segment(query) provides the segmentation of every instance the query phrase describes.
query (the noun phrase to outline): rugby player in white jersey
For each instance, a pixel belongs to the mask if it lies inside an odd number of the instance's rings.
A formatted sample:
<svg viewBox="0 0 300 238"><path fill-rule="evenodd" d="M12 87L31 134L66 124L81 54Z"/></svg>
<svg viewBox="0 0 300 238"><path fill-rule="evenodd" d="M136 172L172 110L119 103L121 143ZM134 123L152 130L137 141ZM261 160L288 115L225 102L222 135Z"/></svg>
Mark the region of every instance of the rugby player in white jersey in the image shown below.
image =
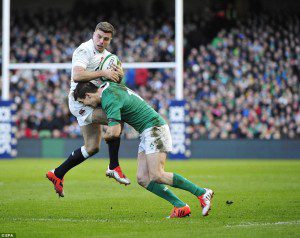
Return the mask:
<svg viewBox="0 0 300 238"><path fill-rule="evenodd" d="M106 114L99 108L94 108L86 106L79 102L74 100L73 93L78 82L86 82L91 81L94 85L99 86L102 84L101 77L106 78L114 82L119 82L124 76L122 68L118 66L113 66L113 70L98 70L101 63L110 53L106 49L110 43L115 32L114 28L109 22L100 22L96 27L92 39L83 43L74 51L72 59L72 64L71 87L69 95L69 107L72 114L76 117L84 139L84 145L71 153L67 160L63 162L60 166L55 169L48 172L46 176L54 185L56 191L60 197L64 197L63 187L64 175L71 169L84 161L99 151L99 147L101 140L101 125L106 125L107 121ZM120 184L130 185L130 180L123 174L118 161L118 154L120 143L120 138L115 138L117 139L107 142L108 146L110 159L110 163L106 172L106 176L116 179Z"/></svg>

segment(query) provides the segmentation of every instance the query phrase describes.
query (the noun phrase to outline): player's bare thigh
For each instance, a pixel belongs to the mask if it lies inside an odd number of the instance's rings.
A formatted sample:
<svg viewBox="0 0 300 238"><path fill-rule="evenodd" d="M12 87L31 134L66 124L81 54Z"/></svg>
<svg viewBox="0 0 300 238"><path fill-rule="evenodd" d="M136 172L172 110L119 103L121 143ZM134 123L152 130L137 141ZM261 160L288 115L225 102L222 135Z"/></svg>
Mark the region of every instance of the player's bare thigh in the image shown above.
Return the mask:
<svg viewBox="0 0 300 238"><path fill-rule="evenodd" d="M137 180L138 184L145 188L149 185L150 181L148 167L147 163L146 158L145 152L140 152L139 154L138 152L138 157L137 164L138 162L137 175Z"/></svg>
<svg viewBox="0 0 300 238"><path fill-rule="evenodd" d="M94 123L90 124L83 126L80 127L84 140L84 144L87 151L90 155L92 155L98 152L99 150L101 139L101 125L98 123Z"/></svg>
<svg viewBox="0 0 300 238"><path fill-rule="evenodd" d="M83 126L80 127L83 135L85 147L86 148L88 153L90 154L94 154L98 152L99 150L101 139L101 125L99 124L103 124L103 125L107 124L107 119L106 115L102 109L94 109L92 115L92 119L93 123Z"/></svg>
<svg viewBox="0 0 300 238"><path fill-rule="evenodd" d="M79 126L82 126L87 125L93 122L94 123L98 123L102 125L107 125L107 117L104 111L100 108L94 108L87 106L86 106L79 102L75 100L72 93L71 93L68 98L70 112L76 117L78 122Z"/></svg>
<svg viewBox="0 0 300 238"><path fill-rule="evenodd" d="M148 169L150 180L151 182L152 180L158 183L161 183L171 185L173 184L173 173L167 172L165 172L165 164L167 156L168 155L164 152L156 152L158 153L145 154L146 158Z"/></svg>
<svg viewBox="0 0 300 238"><path fill-rule="evenodd" d="M93 110L92 119L93 123L98 123L102 125L107 125L108 121L107 120L107 116L106 114L102 109L98 108Z"/></svg>

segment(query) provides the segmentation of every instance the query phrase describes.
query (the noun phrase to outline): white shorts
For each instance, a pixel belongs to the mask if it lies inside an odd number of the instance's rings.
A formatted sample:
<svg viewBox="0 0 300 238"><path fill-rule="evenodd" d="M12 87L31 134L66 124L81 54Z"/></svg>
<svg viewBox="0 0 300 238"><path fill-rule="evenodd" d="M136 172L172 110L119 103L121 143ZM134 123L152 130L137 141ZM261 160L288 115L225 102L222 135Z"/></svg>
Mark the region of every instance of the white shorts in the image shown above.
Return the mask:
<svg viewBox="0 0 300 238"><path fill-rule="evenodd" d="M145 154L148 154L162 152L171 152L172 150L172 140L170 130L168 125L167 124L165 125L156 127L152 127L147 129L143 131L140 135L141 142L140 142L138 150L138 153L145 152Z"/></svg>
<svg viewBox="0 0 300 238"><path fill-rule="evenodd" d="M79 126L84 126L92 123L92 115L94 110L92 107L86 106L79 102L75 100L73 96L73 92L70 92L68 98L69 108L71 112L77 119Z"/></svg>

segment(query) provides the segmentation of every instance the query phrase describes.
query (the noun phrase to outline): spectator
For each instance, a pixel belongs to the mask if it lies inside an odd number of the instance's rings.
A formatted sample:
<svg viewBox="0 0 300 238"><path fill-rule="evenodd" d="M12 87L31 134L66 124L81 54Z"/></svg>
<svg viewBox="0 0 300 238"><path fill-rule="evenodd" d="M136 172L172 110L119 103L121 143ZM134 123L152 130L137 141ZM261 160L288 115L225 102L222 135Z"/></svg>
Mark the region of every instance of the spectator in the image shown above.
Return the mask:
<svg viewBox="0 0 300 238"><path fill-rule="evenodd" d="M149 75L148 69L136 69L135 72L135 84L138 86L145 86L147 83Z"/></svg>
<svg viewBox="0 0 300 238"><path fill-rule="evenodd" d="M184 79L184 97L188 103L190 123L188 131L193 139L234 139L238 138L259 139L291 139L300 138L300 30L300 17L293 15L288 16L280 15L275 18L265 15L250 15L244 22L237 21L236 26L226 30L220 30L210 44L197 46L186 52ZM81 135L78 124L69 112L66 100L70 81L70 72L66 70L14 70L11 76L11 96L18 106L17 115L18 137L31 137L46 136L75 138ZM12 61L21 62L69 62L77 43L87 38L86 34L90 29L89 22L94 22L79 16L76 21L67 28L68 18L61 18L61 13L49 11L36 14L24 13L14 14L12 34ZM149 22L124 14L118 19L113 16L119 31L118 37L113 40L112 50L125 62L158 61L174 61L174 31L170 20L160 16ZM166 118L168 115L168 101L174 98L175 82L174 70L162 70L132 69L126 71L126 80L129 86L133 88L158 111ZM124 138L133 138L137 136L130 127L124 127ZM185 28L196 30L197 26L194 19L192 23L187 22Z"/></svg>

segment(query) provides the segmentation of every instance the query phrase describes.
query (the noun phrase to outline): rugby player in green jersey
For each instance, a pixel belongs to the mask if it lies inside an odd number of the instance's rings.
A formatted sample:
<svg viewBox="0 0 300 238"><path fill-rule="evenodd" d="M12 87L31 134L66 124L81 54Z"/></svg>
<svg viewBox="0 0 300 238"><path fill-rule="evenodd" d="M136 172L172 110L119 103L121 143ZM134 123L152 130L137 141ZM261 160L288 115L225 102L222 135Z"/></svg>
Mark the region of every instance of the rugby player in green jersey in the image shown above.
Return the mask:
<svg viewBox="0 0 300 238"><path fill-rule="evenodd" d="M199 199L202 210L202 216L208 215L211 205L211 200L214 192L210 189L201 188L180 175L172 172L167 172L164 170L167 153L171 151L172 147L172 141L169 128L165 120L148 104L138 95L127 87L123 85L111 82L107 82L98 87L91 83L86 83L78 83L74 92L74 99L84 104L95 108L100 106L105 111L108 121L108 129L103 137L107 142L121 136L121 122L125 122L130 125L139 132L141 141L138 150L138 163L137 180L138 184L160 197L170 202L174 207L169 218L185 217L191 214L190 207L182 201L169 189L164 185L167 185L188 191L195 195Z"/></svg>

